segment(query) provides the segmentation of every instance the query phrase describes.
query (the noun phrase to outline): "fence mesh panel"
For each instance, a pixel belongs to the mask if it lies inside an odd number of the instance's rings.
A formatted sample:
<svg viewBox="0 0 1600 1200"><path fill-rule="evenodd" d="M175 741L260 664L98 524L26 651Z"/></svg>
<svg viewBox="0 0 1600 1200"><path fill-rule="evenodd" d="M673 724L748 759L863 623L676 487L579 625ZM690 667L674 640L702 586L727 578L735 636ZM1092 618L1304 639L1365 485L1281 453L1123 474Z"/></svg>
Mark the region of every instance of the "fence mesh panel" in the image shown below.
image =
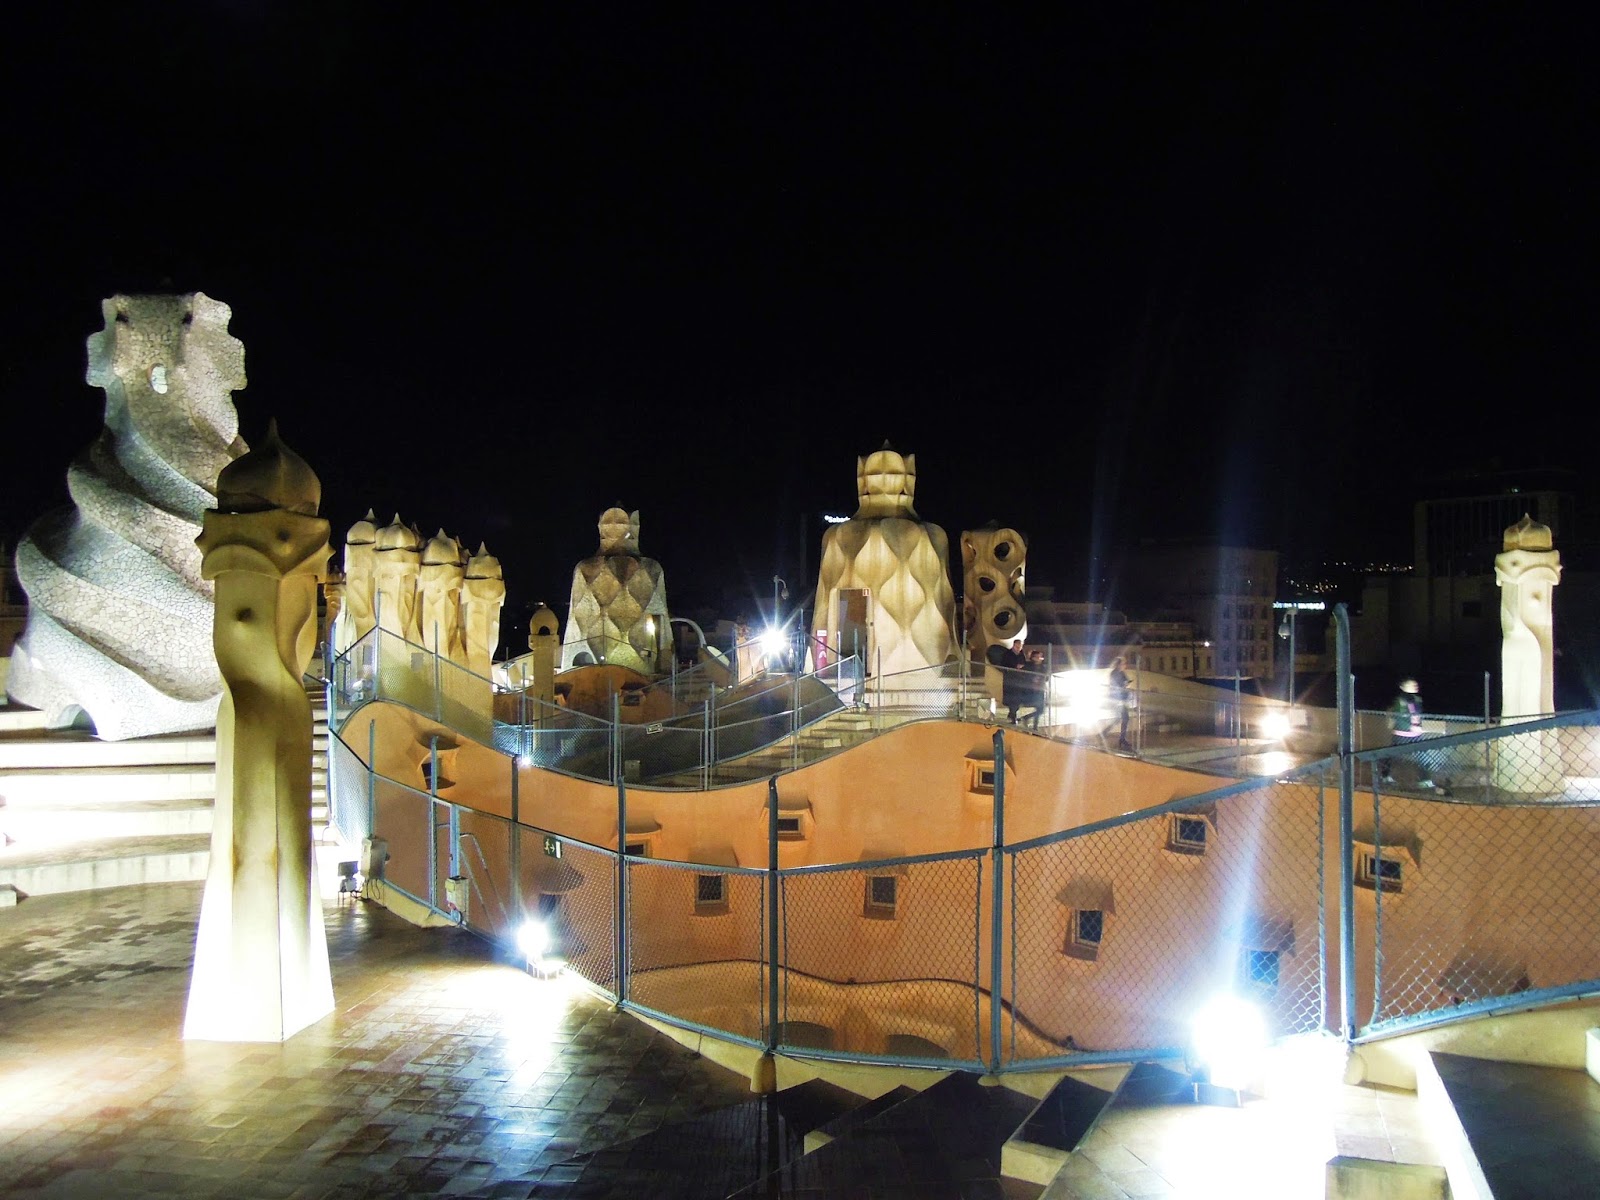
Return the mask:
<svg viewBox="0 0 1600 1200"><path fill-rule="evenodd" d="M1600 979L1600 942L1593 899L1600 891L1600 809L1592 778L1563 774L1563 764L1581 770L1580 758L1594 730L1569 727L1522 733L1499 731L1489 739L1446 748L1446 756L1426 743L1388 754L1377 781L1357 798L1353 850L1356 882L1354 913L1363 972L1357 1010L1371 1014L1368 1030L1470 1004L1494 1007L1494 999ZM1480 776L1446 773L1476 757Z"/></svg>
<svg viewBox="0 0 1600 1200"><path fill-rule="evenodd" d="M1010 1061L1079 1053L1183 1046L1192 1014L1216 991L1237 990L1262 1006L1275 1037L1318 1029L1324 1020L1319 940L1322 911L1322 797L1315 777L1195 801L1181 811L1139 819L1014 853L1012 857L1013 1016L1005 1036Z"/></svg>
<svg viewBox="0 0 1600 1200"><path fill-rule="evenodd" d="M1395 794L1494 803L1536 800L1574 804L1600 804L1600 749L1591 726L1571 724L1520 730L1518 724L1507 724L1489 730L1405 739L1389 734L1390 746L1358 755L1358 786Z"/></svg>
<svg viewBox="0 0 1600 1200"><path fill-rule="evenodd" d="M372 835L387 842L389 858L383 866L382 879L384 884L397 888L414 898L426 902L430 901L430 882L432 874L432 799L427 795L379 776L374 781L375 810Z"/></svg>
<svg viewBox="0 0 1600 1200"><path fill-rule="evenodd" d="M376 692L377 635L375 630L350 647L333 662L331 676L331 702L329 710L329 728L336 731L342 728L344 718L355 706L373 698Z"/></svg>
<svg viewBox="0 0 1600 1200"><path fill-rule="evenodd" d="M669 863L650 859L628 858L627 997L636 1004L688 1022L757 1042L763 1038L764 986L765 873L722 866Z"/></svg>
<svg viewBox="0 0 1600 1200"><path fill-rule="evenodd" d="M616 853L524 826L518 826L521 919L543 921L551 937L551 952L563 958L572 970L597 987L615 995Z"/></svg>
<svg viewBox="0 0 1600 1200"><path fill-rule="evenodd" d="M862 1056L980 1060L978 930L981 851L970 857L929 863L877 863L843 870L780 872L780 999L778 1035L781 1046L841 1051Z"/></svg>
<svg viewBox="0 0 1600 1200"><path fill-rule="evenodd" d="M649 782L677 777L694 779L703 767L705 736L702 715L691 714L684 717L638 725L625 725L618 730L622 742L621 753L624 779L630 782Z"/></svg>
<svg viewBox="0 0 1600 1200"><path fill-rule="evenodd" d="M507 820L462 807L457 809L459 825L459 872L470 886L467 925L491 938L508 942L513 941L519 924L510 887L512 880L512 824Z"/></svg>
<svg viewBox="0 0 1600 1200"><path fill-rule="evenodd" d="M337 832L342 845L359 848L371 832L368 793L368 775L365 764L337 734L329 734L328 773L329 822Z"/></svg>

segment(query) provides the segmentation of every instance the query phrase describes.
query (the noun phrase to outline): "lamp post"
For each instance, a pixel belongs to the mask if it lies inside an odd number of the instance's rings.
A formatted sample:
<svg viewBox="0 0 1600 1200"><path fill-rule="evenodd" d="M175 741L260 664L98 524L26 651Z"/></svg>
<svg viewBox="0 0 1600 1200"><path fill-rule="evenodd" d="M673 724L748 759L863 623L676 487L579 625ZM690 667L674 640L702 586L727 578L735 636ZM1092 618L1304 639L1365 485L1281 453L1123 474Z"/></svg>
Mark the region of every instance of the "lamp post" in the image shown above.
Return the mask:
<svg viewBox="0 0 1600 1200"><path fill-rule="evenodd" d="M1286 702L1292 707L1295 699L1294 688L1296 610L1290 609L1283 614L1278 630L1279 639L1287 637L1289 646L1289 653Z"/></svg>
<svg viewBox="0 0 1600 1200"><path fill-rule="evenodd" d="M1295 702L1294 680L1295 668L1296 620L1299 611L1324 611L1326 606L1324 601L1275 601L1273 607L1284 613L1277 631L1279 638L1286 638L1289 646L1289 666L1287 682L1287 702L1292 707Z"/></svg>

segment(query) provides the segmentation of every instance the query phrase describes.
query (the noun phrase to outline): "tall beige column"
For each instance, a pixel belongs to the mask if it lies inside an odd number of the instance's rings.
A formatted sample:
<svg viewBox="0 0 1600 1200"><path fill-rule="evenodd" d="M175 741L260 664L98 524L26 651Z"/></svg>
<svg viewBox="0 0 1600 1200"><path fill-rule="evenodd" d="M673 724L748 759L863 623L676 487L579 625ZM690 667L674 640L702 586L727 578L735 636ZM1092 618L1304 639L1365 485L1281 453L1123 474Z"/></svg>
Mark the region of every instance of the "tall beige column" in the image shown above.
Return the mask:
<svg viewBox="0 0 1600 1200"><path fill-rule="evenodd" d="M446 659L464 664L466 659L461 627L461 597L464 574L461 546L441 529L423 548L417 586L420 609L420 625L423 646Z"/></svg>
<svg viewBox="0 0 1600 1200"><path fill-rule="evenodd" d="M556 660L560 650L557 618L547 605L541 604L530 617L529 640L530 657L532 664L532 682L527 689L530 694L547 705L555 704L554 678L556 671Z"/></svg>
<svg viewBox="0 0 1600 1200"><path fill-rule="evenodd" d="M374 598L377 625L383 630L399 639L421 643L417 609L418 601L417 585L421 559L419 539L411 528L403 524L397 513L393 522L377 532L374 550Z"/></svg>
<svg viewBox="0 0 1600 1200"><path fill-rule="evenodd" d="M1527 515L1504 532L1503 551L1495 559L1496 581L1501 590L1502 662L1502 722L1554 713L1553 689L1553 590L1560 583L1561 566L1559 552L1554 550L1551 529ZM1539 732L1508 739L1499 745L1495 763L1495 784L1508 791L1543 794L1560 789L1559 765L1546 760L1546 738Z"/></svg>
<svg viewBox="0 0 1600 1200"><path fill-rule="evenodd" d="M328 645L336 648L339 619L342 612L346 588L344 572L336 563L336 556L330 556L322 586L324 601L324 622L325 638Z"/></svg>
<svg viewBox="0 0 1600 1200"><path fill-rule="evenodd" d="M485 544L480 542L480 547L467 563L462 594L462 606L467 666L474 674L489 678L493 655L499 640L500 613L506 597L506 588L500 561L488 552Z"/></svg>
<svg viewBox="0 0 1600 1200"><path fill-rule="evenodd" d="M369 509L366 517L352 525L346 536L344 554L345 600L335 645L340 654L370 632L376 625L374 606L375 586L375 555L377 532L373 510Z"/></svg>
<svg viewBox="0 0 1600 1200"><path fill-rule="evenodd" d="M280 442L274 423L261 445L222 470L217 485L218 510L205 512L199 539L204 577L216 586L213 646L224 684L217 729L217 785L210 864L203 898L183 1036L188 1040L283 1041L334 1009L320 898L314 884L311 833L311 706L302 682L315 634L317 585L329 555L329 525L317 516L321 485L307 464Z"/></svg>

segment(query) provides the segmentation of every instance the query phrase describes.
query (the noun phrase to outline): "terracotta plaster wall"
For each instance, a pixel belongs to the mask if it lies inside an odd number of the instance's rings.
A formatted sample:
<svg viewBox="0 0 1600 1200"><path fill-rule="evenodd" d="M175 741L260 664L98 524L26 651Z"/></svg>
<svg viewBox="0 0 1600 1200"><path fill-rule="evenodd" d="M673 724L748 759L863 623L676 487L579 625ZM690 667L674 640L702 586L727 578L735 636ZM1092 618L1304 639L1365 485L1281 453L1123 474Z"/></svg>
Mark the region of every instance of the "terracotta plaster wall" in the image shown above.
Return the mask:
<svg viewBox="0 0 1600 1200"><path fill-rule="evenodd" d="M1185 856L1168 849L1169 818L1151 817L1022 853L1016 861L1016 895L1005 898L1002 977L1025 1019L1042 1033L1087 1049L1147 1045L1182 1037L1183 1013L1237 972L1240 921L1255 916L1288 923L1294 942L1283 947L1274 1021L1283 1029L1315 1020L1319 896L1329 916L1329 1020L1338 1020L1337 925L1339 843L1334 788L1263 780L1260 787L1218 801L1205 855ZM1490 808L1388 797L1381 812L1395 846L1386 852L1403 860L1404 891L1383 896L1383 957L1391 989L1409 989L1398 1012L1425 1011L1447 1001L1439 979L1459 954L1523 970L1534 988L1600 976L1600 950L1568 928L1590 905L1600 847L1600 810L1550 807ZM790 867L984 848L992 838L992 798L968 790L974 764L986 761L993 730L976 725L934 721L903 728L779 779L780 812L801 817L802 840L780 842L780 865ZM892 921L867 912L868 873L856 869L786 877L782 899L788 964L797 973L850 986L914 977L988 983L992 868L986 853L975 859L908 866L897 876L898 906ZM1008 733L1005 838L1013 843L1209 791L1229 782ZM760 877L729 874L726 913L696 907L695 872L638 860L629 868L636 967L759 958L766 902ZM767 860L766 782L700 792L627 789L629 837L648 837L651 858L764 868ZM516 769L522 822L609 848L617 844L617 789L532 768ZM451 801L509 816L511 761L494 751L465 742L457 753ZM361 711L353 748L365 752L362 720L376 721L379 770L417 770L431 723L381 703ZM1097 957L1087 961L1065 952L1072 910L1062 891L1083 878L1110 885L1115 898ZM1356 889L1356 1023L1372 1019L1378 894ZM1372 798L1357 796L1356 825L1371 824ZM1013 967L1009 926L1014 899L1020 955Z"/></svg>

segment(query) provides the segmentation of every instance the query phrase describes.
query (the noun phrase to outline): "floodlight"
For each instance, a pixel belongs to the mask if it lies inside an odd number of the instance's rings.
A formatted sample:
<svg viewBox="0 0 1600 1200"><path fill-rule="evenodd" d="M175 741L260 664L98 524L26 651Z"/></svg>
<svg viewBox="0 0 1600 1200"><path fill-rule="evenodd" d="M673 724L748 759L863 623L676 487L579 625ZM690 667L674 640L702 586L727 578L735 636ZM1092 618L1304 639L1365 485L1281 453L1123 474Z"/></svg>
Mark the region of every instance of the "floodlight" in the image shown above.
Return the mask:
<svg viewBox="0 0 1600 1200"><path fill-rule="evenodd" d="M1213 997L1192 1020L1192 1048L1196 1059L1209 1070L1210 1082L1220 1087L1240 1089L1247 1085L1259 1069L1268 1043L1268 1033L1265 1018L1257 1006L1229 992Z"/></svg>
<svg viewBox="0 0 1600 1200"><path fill-rule="evenodd" d="M521 927L517 936L518 945L532 968L541 962L550 944L549 931L543 922L535 920L527 920Z"/></svg>

